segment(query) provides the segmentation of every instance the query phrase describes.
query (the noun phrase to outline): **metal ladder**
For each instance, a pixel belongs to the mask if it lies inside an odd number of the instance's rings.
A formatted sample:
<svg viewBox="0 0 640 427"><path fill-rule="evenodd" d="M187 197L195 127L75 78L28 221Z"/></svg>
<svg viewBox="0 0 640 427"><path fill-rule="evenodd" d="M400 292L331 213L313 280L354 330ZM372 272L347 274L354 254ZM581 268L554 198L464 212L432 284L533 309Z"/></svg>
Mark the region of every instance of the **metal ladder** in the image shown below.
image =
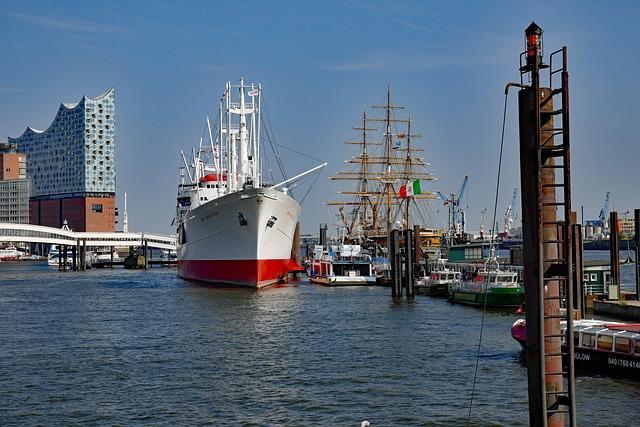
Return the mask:
<svg viewBox="0 0 640 427"><path fill-rule="evenodd" d="M545 326L540 351L545 366L560 357L566 360L565 368L554 371L544 370L545 385L550 377L559 377L561 387L558 391L545 387L546 409L547 422L556 414L564 414L565 425L576 426L574 372L573 312L574 308L571 215L569 104L567 60L567 49L564 47L550 54L549 77L550 94L543 90L540 104L539 115L541 134L539 150L539 186L542 235L539 252L543 268L541 279L542 283L544 311L543 319ZM558 322L563 319L567 321L566 333L548 333L547 323ZM544 182L542 176L550 171L554 173L554 182ZM561 108L553 110L553 99L559 95L561 99ZM561 64L554 70L554 59ZM561 347L563 340L566 345L565 351ZM559 121L561 126L553 125Z"/></svg>

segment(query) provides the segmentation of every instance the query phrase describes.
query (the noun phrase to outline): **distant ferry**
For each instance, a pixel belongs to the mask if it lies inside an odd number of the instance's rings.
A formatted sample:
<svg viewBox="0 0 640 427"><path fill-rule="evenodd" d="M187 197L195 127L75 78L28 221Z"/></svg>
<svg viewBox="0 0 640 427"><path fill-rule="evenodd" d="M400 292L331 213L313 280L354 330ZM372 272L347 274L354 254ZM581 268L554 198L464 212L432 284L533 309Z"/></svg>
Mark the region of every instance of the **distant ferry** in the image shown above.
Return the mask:
<svg viewBox="0 0 640 427"><path fill-rule="evenodd" d="M258 288L287 280L291 265L292 245L301 207L289 194L286 185L323 165L275 185L264 183L261 169L263 152L260 147L260 133L262 88L260 84L246 85L241 78L239 85L226 84L220 105L218 129L213 133L208 119L207 125L210 144L201 144L194 150L190 162L182 152L183 166L178 190L175 222L177 226L177 259L178 275L185 279Z"/></svg>

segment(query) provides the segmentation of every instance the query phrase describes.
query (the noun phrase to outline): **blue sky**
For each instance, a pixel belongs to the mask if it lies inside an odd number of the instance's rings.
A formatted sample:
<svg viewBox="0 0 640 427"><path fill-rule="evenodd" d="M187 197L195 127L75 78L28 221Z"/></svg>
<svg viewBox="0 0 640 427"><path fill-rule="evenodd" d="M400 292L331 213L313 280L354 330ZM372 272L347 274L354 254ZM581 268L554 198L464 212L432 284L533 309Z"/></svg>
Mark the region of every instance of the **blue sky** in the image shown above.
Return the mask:
<svg viewBox="0 0 640 427"><path fill-rule="evenodd" d="M611 191L618 211L640 207L637 190L639 152L635 120L640 114L639 72L640 8L634 1L586 2L501 2L353 1L195 2L129 1L91 2L3 2L0 11L0 137L19 136L27 125L43 129L51 123L60 102L76 102L82 95L97 96L112 86L116 88L118 196L120 206L124 190L128 193L130 229L170 233L176 194L179 149L189 149L200 137L205 113L214 115L224 82L242 77L262 83L277 142L330 163L303 205L303 232L313 232L318 222L335 222L334 216L322 203L335 197L338 188L326 178L343 167L342 161L351 156L353 147L341 144L354 136L349 128L357 125L363 108L382 101L389 82L395 102L406 106L423 138L419 141L438 181L429 188L447 193L456 192L465 174L470 176L468 198L470 227L477 230L481 210L493 206L504 84L518 79L518 54L523 48L523 31L533 19L543 28L546 52L568 45L570 66L573 191L574 210L584 206L586 218L597 217L607 191ZM519 180L516 102L515 94L509 101L504 170L498 215L500 219ZM312 166L316 162L283 152L290 174ZM435 201L431 210L444 221L446 211Z"/></svg>

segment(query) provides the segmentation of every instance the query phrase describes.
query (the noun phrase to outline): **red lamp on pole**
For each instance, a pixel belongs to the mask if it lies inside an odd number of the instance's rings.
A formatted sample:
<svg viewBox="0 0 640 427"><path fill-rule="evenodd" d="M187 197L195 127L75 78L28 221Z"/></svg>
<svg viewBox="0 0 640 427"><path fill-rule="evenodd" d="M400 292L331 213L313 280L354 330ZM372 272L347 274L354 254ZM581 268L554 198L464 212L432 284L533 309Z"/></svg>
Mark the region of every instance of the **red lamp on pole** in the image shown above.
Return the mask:
<svg viewBox="0 0 640 427"><path fill-rule="evenodd" d="M543 30L533 21L525 31L526 53L526 63L528 68L532 69L536 64L541 68L542 63L543 49L542 38Z"/></svg>

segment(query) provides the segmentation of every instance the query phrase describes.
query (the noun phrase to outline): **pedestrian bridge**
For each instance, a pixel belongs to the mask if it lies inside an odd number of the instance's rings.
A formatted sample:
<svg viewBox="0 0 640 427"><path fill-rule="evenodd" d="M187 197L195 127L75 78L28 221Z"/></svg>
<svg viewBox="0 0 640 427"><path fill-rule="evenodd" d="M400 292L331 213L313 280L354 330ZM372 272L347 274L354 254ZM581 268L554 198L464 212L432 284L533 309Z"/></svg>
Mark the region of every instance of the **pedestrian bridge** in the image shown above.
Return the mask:
<svg viewBox="0 0 640 427"><path fill-rule="evenodd" d="M176 241L174 236L168 236L150 233L116 232L75 232L71 230L28 224L4 223L0 222L0 242L27 243L38 243L71 246L77 246L81 245L88 246L123 246L136 247L145 246L153 248L172 250L176 250Z"/></svg>

